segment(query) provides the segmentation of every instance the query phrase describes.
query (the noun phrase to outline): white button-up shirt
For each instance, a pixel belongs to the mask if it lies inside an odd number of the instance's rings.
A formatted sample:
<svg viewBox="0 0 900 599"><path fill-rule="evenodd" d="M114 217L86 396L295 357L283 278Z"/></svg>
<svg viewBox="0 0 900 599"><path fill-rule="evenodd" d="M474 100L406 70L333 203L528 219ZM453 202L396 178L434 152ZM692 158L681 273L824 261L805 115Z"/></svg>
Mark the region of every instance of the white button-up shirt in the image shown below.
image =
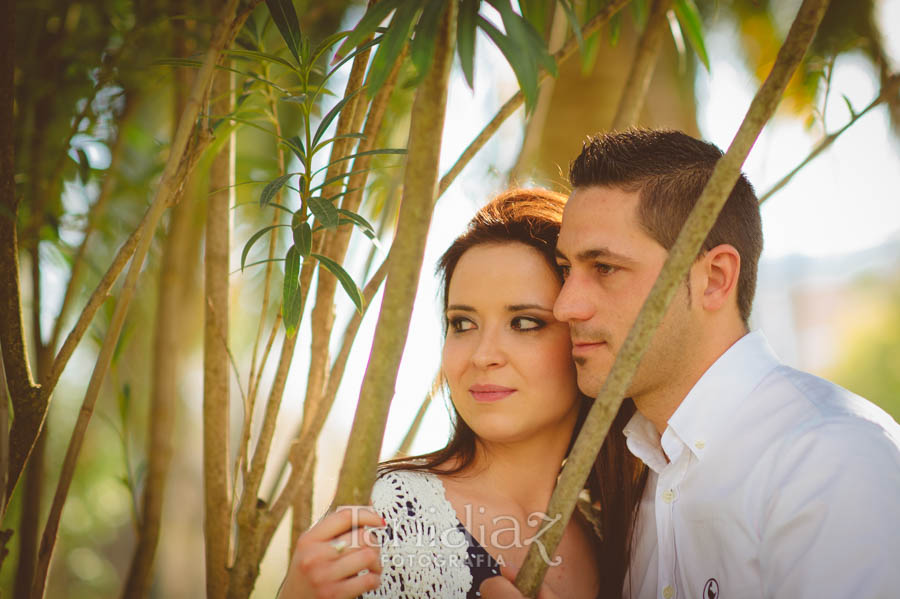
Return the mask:
<svg viewBox="0 0 900 599"><path fill-rule="evenodd" d="M630 569L625 582L626 599L725 599L758 598L799 599L900 598L900 425L871 403L831 383L780 364L760 332L747 334L724 353L702 376L671 417L661 438L652 423L637 412L624 429L629 449L651 468L647 485L638 513Z"/></svg>

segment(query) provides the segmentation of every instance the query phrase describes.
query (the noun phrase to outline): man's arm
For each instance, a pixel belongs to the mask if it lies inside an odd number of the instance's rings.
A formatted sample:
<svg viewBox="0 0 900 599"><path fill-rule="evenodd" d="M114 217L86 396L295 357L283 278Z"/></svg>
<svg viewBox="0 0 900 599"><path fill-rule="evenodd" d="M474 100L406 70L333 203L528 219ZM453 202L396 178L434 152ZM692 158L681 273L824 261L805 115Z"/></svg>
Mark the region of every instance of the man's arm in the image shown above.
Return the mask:
<svg viewBox="0 0 900 599"><path fill-rule="evenodd" d="M900 596L900 567L897 560L900 555L900 448L884 429L869 421L841 418L821 424L785 441L782 446L766 497L770 498L764 510L761 531L760 566L765 598L887 598Z"/></svg>

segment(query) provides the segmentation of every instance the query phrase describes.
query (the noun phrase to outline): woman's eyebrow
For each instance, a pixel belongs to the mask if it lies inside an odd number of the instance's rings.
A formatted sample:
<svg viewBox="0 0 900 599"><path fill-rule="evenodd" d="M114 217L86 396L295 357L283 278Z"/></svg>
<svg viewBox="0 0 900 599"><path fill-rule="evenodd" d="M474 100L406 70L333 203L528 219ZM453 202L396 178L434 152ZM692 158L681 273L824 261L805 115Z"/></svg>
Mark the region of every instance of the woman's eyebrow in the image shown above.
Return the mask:
<svg viewBox="0 0 900 599"><path fill-rule="evenodd" d="M506 310L510 312L517 312L525 310L534 310L534 309L548 312L552 312L552 308L547 307L539 304L515 304L513 305L507 305Z"/></svg>
<svg viewBox="0 0 900 599"><path fill-rule="evenodd" d="M446 311L459 311L472 312L476 312L475 308L469 305L457 304L447 305Z"/></svg>

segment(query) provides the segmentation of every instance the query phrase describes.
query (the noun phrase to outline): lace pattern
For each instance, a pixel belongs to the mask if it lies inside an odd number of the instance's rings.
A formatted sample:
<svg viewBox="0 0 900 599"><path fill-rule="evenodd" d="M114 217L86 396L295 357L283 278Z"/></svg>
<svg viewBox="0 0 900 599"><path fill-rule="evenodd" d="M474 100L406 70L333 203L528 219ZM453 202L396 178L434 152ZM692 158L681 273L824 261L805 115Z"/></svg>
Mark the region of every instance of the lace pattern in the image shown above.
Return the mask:
<svg viewBox="0 0 900 599"><path fill-rule="evenodd" d="M430 473L410 471L389 472L379 478L374 487L372 497L373 507L388 523L388 527L377 533L381 544L381 559L383 568L380 587L363 595L367 598L416 599L464 599L472 585L473 577L467 562L468 542L454 510L445 496L443 485L438 477Z"/></svg>

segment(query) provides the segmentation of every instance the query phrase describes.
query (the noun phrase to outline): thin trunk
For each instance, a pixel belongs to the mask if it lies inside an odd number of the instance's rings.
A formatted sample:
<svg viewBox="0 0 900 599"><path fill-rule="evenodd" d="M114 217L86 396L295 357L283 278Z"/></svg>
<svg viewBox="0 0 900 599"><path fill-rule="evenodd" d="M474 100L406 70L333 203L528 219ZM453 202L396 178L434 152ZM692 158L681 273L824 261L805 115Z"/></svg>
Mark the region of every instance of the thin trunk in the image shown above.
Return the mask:
<svg viewBox="0 0 900 599"><path fill-rule="evenodd" d="M14 597L28 597L34 577L37 560L42 500L44 492L46 473L44 468L46 455L47 433L46 425L39 435L25 469L22 490L21 514L16 536L18 543L18 561L15 582Z"/></svg>
<svg viewBox="0 0 900 599"><path fill-rule="evenodd" d="M546 512L555 523L543 532L541 542L532 545L516 578L516 586L527 597L535 597L549 565L542 554L553 556L593 463L619 407L641 358L678 287L694 261L707 235L740 175L740 169L762 129L774 112L792 75L802 59L827 8L828 0L804 0L769 75L756 94L741 125L724 157L720 160L684 225L608 376L581 429L551 498Z"/></svg>
<svg viewBox="0 0 900 599"><path fill-rule="evenodd" d="M232 131L226 152L222 152L215 158L210 171L210 188L219 190L209 196L208 202L204 266L205 272L204 385L204 416L203 420L205 519L204 523L206 554L206 586L208 599L220 599L225 597L228 579L226 570L229 550L231 503L229 465L230 408L228 343L230 222L229 207L233 191L235 135ZM224 98L213 109L214 114L223 114L231 111L230 77L220 73L214 81L213 96Z"/></svg>
<svg viewBox="0 0 900 599"><path fill-rule="evenodd" d="M635 54L611 128L613 130L621 130L635 125L644 103L651 79L668 26L667 13L673 0L654 0L653 5Z"/></svg>
<svg viewBox="0 0 900 599"><path fill-rule="evenodd" d="M292 553L295 546L300 535L310 527L312 519L314 480L313 476L309 476L297 494L292 504L292 518L291 535L289 549L289 558ZM308 458L309 463L308 472L314 473L317 458L316 453L316 448L313 449Z"/></svg>
<svg viewBox="0 0 900 599"><path fill-rule="evenodd" d="M340 475L334 505L357 505L367 503L373 484L389 406L393 396L397 372L407 336L411 312L423 259L425 244L434 204L450 69L453 53L456 24L456 4L448 2L436 43L434 62L416 94L412 109L406 173L395 242L392 246L384 297L350 438Z"/></svg>
<svg viewBox="0 0 900 599"><path fill-rule="evenodd" d="M412 445L418 433L425 415L431 404L434 396L440 388L441 382L441 374L437 373L431 388L423 400L408 430L396 452L395 457L403 457L408 456Z"/></svg>
<svg viewBox="0 0 900 599"><path fill-rule="evenodd" d="M237 0L230 0L223 9L203 65L196 75L189 99L179 121L178 129L171 145L170 153L155 196L147 214L146 225L140 238L127 276L99 354L64 460L60 478L39 550L38 563L31 595L33 599L39 599L43 596L47 573L57 535L60 518L89 420L120 334L130 302L134 295L137 281L159 220L174 197L196 157L186 153L193 134L202 103L221 52L234 36L234 18Z"/></svg>

